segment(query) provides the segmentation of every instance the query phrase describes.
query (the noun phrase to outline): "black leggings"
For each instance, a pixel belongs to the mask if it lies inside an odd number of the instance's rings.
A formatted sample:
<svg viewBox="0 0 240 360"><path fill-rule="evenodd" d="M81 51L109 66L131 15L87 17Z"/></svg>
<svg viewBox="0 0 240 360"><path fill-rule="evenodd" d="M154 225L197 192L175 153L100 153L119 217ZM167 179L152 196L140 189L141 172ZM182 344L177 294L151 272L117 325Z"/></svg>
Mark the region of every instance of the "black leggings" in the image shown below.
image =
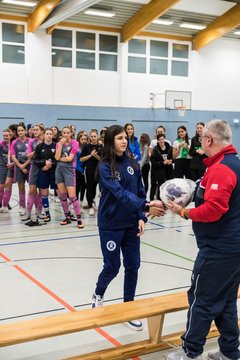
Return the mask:
<svg viewBox="0 0 240 360"><path fill-rule="evenodd" d="M174 176L177 178L183 178L185 175L185 178L191 179L191 171L190 169L191 159L187 159L185 158L183 159L176 159L175 162Z"/></svg>
<svg viewBox="0 0 240 360"><path fill-rule="evenodd" d="M96 190L98 182L95 175L95 172L87 172L86 170L86 196L89 208L91 208L95 198L96 194Z"/></svg>
<svg viewBox="0 0 240 360"><path fill-rule="evenodd" d="M86 187L85 177L84 174L83 174L77 170L76 171L76 196L78 200L79 198L79 192L80 194L80 201L83 201L85 193Z"/></svg>

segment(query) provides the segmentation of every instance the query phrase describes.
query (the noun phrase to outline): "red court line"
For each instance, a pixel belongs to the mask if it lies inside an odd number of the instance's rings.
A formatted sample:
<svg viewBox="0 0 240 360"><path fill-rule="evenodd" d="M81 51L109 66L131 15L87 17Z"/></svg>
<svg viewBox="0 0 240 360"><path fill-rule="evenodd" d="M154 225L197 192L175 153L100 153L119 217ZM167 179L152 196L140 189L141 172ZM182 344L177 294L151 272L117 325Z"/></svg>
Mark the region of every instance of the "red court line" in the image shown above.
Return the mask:
<svg viewBox="0 0 240 360"><path fill-rule="evenodd" d="M33 277L22 268L18 265L13 265L13 267L17 270L23 275L44 291L62 305L66 308L71 312L76 312L77 310L66 302L52 291L41 283L36 279ZM100 328L96 328L95 330L107 340L115 346L121 346L122 344L112 337L106 332ZM11 261L7 256L2 253L0 253L1 257L8 262L12 262ZM133 360L140 360L140 358L134 356Z"/></svg>
<svg viewBox="0 0 240 360"><path fill-rule="evenodd" d="M12 261L6 256L2 253L0 253L0 255L5 261L10 262Z"/></svg>

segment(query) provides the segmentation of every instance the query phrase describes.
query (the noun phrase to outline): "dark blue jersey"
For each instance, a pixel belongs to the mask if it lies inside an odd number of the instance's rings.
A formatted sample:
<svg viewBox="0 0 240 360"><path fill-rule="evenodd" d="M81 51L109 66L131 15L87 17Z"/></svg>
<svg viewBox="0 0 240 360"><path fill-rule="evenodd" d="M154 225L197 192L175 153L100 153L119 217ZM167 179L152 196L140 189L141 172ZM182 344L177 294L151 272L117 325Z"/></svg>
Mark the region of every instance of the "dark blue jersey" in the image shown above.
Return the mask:
<svg viewBox="0 0 240 360"><path fill-rule="evenodd" d="M116 161L117 165L114 177L111 173L110 162L102 162L99 166L99 184L101 192L98 215L98 226L102 229L125 229L137 225L140 219L146 220L145 213L144 215L146 200L146 196L142 182L140 169L137 163L125 155L121 157L116 157Z"/></svg>

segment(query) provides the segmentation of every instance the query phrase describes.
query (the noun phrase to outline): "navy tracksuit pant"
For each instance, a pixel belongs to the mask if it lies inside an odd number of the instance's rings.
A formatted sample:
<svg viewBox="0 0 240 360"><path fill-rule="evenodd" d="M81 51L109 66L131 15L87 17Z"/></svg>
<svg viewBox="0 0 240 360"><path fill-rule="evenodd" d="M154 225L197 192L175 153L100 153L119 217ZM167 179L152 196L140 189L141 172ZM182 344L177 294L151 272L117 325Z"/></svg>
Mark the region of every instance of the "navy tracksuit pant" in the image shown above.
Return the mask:
<svg viewBox="0 0 240 360"><path fill-rule="evenodd" d="M202 257L198 254L194 267L192 275L192 282L191 287L188 292L188 297L189 305L187 326L186 331L182 337L183 341L182 345L187 357L194 358L202 353L204 344L212 322L214 321L219 331L220 335L218 341L221 352L230 359L235 360L240 359L239 342L239 334L237 310L237 296L240 279L240 256L227 256L222 258L210 259Z"/></svg>
<svg viewBox="0 0 240 360"><path fill-rule="evenodd" d="M140 237L136 236L139 231L137 226L134 227L122 230L107 230L99 229L99 232L104 263L103 269L98 278L95 293L98 295L103 296L109 284L117 275L121 266L120 253L122 251L123 259L123 264L125 269L124 278L124 302L135 300L134 299L138 275L138 270L140 266Z"/></svg>

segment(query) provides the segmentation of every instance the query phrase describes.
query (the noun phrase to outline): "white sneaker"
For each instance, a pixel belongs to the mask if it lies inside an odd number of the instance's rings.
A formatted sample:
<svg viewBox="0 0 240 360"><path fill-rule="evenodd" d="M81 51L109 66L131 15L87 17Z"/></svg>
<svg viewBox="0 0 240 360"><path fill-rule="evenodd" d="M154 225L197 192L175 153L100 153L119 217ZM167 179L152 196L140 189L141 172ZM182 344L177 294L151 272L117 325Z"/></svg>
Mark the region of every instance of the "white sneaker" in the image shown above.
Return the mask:
<svg viewBox="0 0 240 360"><path fill-rule="evenodd" d="M143 330L143 323L139 320L132 320L126 323L126 325L131 329L135 331L139 331Z"/></svg>
<svg viewBox="0 0 240 360"><path fill-rule="evenodd" d="M85 209L89 209L88 203L83 203L82 208Z"/></svg>
<svg viewBox="0 0 240 360"><path fill-rule="evenodd" d="M102 296L98 295L95 294L95 292L92 296L92 308L102 307L103 306L103 302L104 298Z"/></svg>
<svg viewBox="0 0 240 360"><path fill-rule="evenodd" d="M89 214L90 216L94 216L95 212L93 207L92 206L89 210Z"/></svg>
<svg viewBox="0 0 240 360"><path fill-rule="evenodd" d="M41 219L45 219L46 217L46 215L41 213L40 211L36 211L36 214L37 218Z"/></svg>
<svg viewBox="0 0 240 360"><path fill-rule="evenodd" d="M30 220L31 218L31 214L30 213L26 213L26 214L21 216L21 220L24 221Z"/></svg>
<svg viewBox="0 0 240 360"><path fill-rule="evenodd" d="M26 208L22 207L19 208L19 213L21 216L26 214Z"/></svg>
<svg viewBox="0 0 240 360"><path fill-rule="evenodd" d="M188 360L192 358L190 358L185 354L183 350L181 350L177 351L171 352L166 355L166 359L169 360ZM194 358L191 359L193 360L202 360L202 356L200 355Z"/></svg>
<svg viewBox="0 0 240 360"><path fill-rule="evenodd" d="M223 353L219 350L214 352L209 352L207 358L209 360L230 360L229 358L222 354Z"/></svg>
<svg viewBox="0 0 240 360"><path fill-rule="evenodd" d="M0 209L0 213L8 213L9 211L8 207L1 207Z"/></svg>

